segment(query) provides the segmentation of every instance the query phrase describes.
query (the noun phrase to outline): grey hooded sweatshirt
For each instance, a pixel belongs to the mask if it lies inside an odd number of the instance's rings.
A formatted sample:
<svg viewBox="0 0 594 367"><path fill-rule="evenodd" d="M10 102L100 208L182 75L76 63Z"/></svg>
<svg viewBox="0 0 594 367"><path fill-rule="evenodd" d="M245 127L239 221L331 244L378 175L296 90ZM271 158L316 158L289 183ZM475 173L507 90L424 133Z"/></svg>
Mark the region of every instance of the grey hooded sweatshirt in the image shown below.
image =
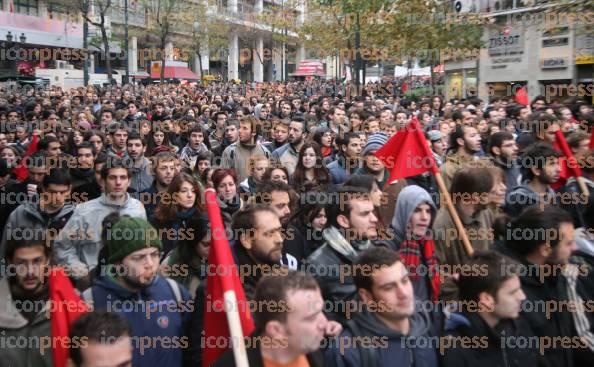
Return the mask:
<svg viewBox="0 0 594 367"><path fill-rule="evenodd" d="M417 207L423 204L428 204L431 209L431 217L430 228L435 218L437 210L435 205L429 193L421 187L416 185L411 185L403 188L398 197L395 210L391 224L394 233L393 248L398 251L401 245L404 240L412 240L411 234L407 232L407 228L410 222L412 215ZM428 277L425 276L413 282L415 294L415 299L421 301L430 299L429 293Z"/></svg>
<svg viewBox="0 0 594 367"><path fill-rule="evenodd" d="M56 262L59 266L63 264L72 270L72 276L76 278L83 277L85 272L96 267L98 263L99 253L102 247L101 235L103 219L112 212L119 212L120 216L127 215L136 218L146 219L146 212L141 202L127 194L123 204L115 203L104 193L100 197L77 206L74 212L54 243L53 251Z"/></svg>

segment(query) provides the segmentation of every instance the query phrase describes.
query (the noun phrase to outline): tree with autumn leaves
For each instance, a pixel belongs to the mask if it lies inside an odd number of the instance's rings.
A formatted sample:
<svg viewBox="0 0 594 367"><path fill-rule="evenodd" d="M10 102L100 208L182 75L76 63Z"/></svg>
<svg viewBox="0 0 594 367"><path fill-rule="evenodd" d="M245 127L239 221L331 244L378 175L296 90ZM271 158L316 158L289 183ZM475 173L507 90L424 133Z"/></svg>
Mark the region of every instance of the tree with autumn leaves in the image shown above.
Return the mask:
<svg viewBox="0 0 594 367"><path fill-rule="evenodd" d="M418 60L420 64L433 67L443 62L446 57L458 56L462 58L472 54L468 51L481 48L482 21L470 22L465 19L454 17L450 3L436 0L315 0L308 3L308 13L305 24L300 30L300 34L307 47L318 57L334 56L338 53L352 71L351 76L355 73L354 67L357 53L361 56L363 69L366 62L374 64L381 62L400 64L407 61ZM355 49L355 36L358 28L360 36L360 50Z"/></svg>

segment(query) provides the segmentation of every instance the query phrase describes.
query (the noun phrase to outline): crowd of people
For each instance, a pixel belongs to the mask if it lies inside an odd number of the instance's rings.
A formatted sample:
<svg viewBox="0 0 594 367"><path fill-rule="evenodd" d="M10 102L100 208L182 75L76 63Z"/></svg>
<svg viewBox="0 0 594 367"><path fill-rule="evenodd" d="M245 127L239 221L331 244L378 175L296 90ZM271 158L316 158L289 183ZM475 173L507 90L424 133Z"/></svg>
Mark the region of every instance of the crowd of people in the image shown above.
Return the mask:
<svg viewBox="0 0 594 367"><path fill-rule="evenodd" d="M204 199L205 189L214 188L231 249L254 320L255 332L245 337L250 366L561 366L590 366L594 354L594 152L589 141L594 122L593 106L580 99L552 102L540 95L527 106L508 98L446 100L436 95L411 100L393 93L348 95L335 84L290 82L240 89L169 84L13 91L0 96L0 256L3 260L0 288L0 364L21 367L52 366L52 347L43 348L41 341L51 337L48 268L62 266L92 311L79 318L70 328L72 366L196 366L202 362L204 349L230 347L231 341L210 339L203 331L205 310L213 306L206 294L206 283L216 270L207 263L213 235ZM416 118L449 192L440 193L433 173L390 181L390 167L374 154ZM568 176L568 163L557 144L557 130L561 130L583 174L586 190L576 177ZM470 255L443 199L448 194L474 251ZM234 355L229 349L212 365L234 366ZM411 166L428 163L411 157Z"/></svg>

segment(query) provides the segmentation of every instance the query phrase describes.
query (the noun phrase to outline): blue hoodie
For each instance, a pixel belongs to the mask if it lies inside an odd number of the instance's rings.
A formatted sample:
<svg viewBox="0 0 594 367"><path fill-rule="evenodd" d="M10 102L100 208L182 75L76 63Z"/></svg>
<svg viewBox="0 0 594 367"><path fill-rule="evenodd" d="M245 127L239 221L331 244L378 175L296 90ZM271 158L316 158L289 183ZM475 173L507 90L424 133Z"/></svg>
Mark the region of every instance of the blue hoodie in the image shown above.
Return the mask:
<svg viewBox="0 0 594 367"><path fill-rule="evenodd" d="M183 351L188 348L189 341L184 332L184 327L189 319L193 306L189 292L181 284L179 288L183 304L177 305L175 293L166 279L156 274L151 284L137 294L123 287L112 278L108 276L101 277L92 288L93 309L115 312L127 318L131 326L133 347L133 366L151 367L172 366L183 366ZM85 298L89 297L89 290L84 293Z"/></svg>

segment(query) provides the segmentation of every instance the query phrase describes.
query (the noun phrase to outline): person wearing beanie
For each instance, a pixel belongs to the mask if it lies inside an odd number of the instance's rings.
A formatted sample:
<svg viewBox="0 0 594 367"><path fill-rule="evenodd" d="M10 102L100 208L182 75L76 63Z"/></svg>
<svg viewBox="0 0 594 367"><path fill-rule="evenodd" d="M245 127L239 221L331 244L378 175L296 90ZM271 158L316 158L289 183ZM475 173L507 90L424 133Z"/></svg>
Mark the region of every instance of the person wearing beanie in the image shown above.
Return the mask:
<svg viewBox="0 0 594 367"><path fill-rule="evenodd" d="M388 182L390 172L380 160L374 155L389 139L388 135L382 132L378 132L370 135L362 151L363 162L363 166L356 170L354 174L363 175L369 175L373 176L379 189L383 191L382 204L379 208L379 213L382 223L390 223L393 214L396 201L401 190L407 185L406 180L402 179L396 180L392 182Z"/></svg>
<svg viewBox="0 0 594 367"><path fill-rule="evenodd" d="M363 163L363 167L360 168L354 173L359 174L369 174L374 176L380 189L383 188L389 177L390 173L382 162L374 155L388 140L388 135L381 132L370 134L362 151Z"/></svg>
<svg viewBox="0 0 594 367"><path fill-rule="evenodd" d="M133 343L133 366L183 366L185 344L183 340L187 338L185 332L190 315L192 297L182 285L168 278L161 277L158 272L162 246L157 230L144 219L124 216L105 225L103 237L107 251L105 255L106 265L102 267L95 285L82 293L83 299L96 310L103 310L119 314L127 318L130 324L133 338L152 340L150 348L142 343Z"/></svg>

